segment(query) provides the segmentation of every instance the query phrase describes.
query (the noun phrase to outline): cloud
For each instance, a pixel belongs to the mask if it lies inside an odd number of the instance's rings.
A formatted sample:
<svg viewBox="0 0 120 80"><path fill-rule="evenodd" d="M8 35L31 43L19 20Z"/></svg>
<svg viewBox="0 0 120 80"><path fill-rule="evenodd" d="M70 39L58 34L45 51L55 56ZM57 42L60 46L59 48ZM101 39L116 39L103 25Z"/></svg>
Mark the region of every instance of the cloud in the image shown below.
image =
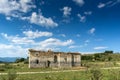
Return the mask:
<svg viewBox="0 0 120 80"><path fill-rule="evenodd" d="M64 47L69 46L75 43L74 42L74 41L70 39L65 41L59 40L61 39L53 38L50 38L46 39L42 41L38 42L34 45L33 49L40 50L49 50L50 49L56 51L56 50L60 50ZM61 47L62 47L62 48L61 49Z"/></svg>
<svg viewBox="0 0 120 80"><path fill-rule="evenodd" d="M58 26L58 24L52 20L53 19L49 17L49 18L44 17L42 14L38 14L35 12L34 11L30 17L26 17L25 19L27 19L32 23L42 26L47 28L51 28L49 27L53 28Z"/></svg>
<svg viewBox="0 0 120 80"><path fill-rule="evenodd" d="M20 7L22 8L20 9L21 11L26 13L28 11L32 8L35 8L35 5L28 5L33 3L33 1L31 0L20 0L20 2L18 2L22 5Z"/></svg>
<svg viewBox="0 0 120 80"><path fill-rule="evenodd" d="M61 35L59 36L66 37L66 35L64 34L59 34Z"/></svg>
<svg viewBox="0 0 120 80"><path fill-rule="evenodd" d="M109 47L101 46L97 46L99 47L94 47L95 50L99 50L106 49Z"/></svg>
<svg viewBox="0 0 120 80"><path fill-rule="evenodd" d="M51 17L47 18L42 15L42 13L40 14L36 14L38 13L34 12L30 15L32 16L26 17L19 17L21 18L19 19L26 20L30 21L30 23L38 25L44 27L49 28L53 28L58 26L58 24L57 23L53 21Z"/></svg>
<svg viewBox="0 0 120 80"><path fill-rule="evenodd" d="M23 31L23 35L24 33L26 37L27 36L29 38L34 38L45 37L49 37L53 35L53 33L49 32L45 31L47 32L37 31L37 30L34 32L31 30L27 31Z"/></svg>
<svg viewBox="0 0 120 80"><path fill-rule="evenodd" d="M94 34L96 29L95 28L91 28L88 32L91 34Z"/></svg>
<svg viewBox="0 0 120 80"><path fill-rule="evenodd" d="M14 36L8 36L8 35L4 33L0 34L6 39L11 42L15 44L30 44L34 43L34 41L26 37L18 37L18 35Z"/></svg>
<svg viewBox="0 0 120 80"><path fill-rule="evenodd" d="M80 6L84 5L85 1L84 3L84 0L73 0L74 2Z"/></svg>
<svg viewBox="0 0 120 80"><path fill-rule="evenodd" d="M79 52L82 54L92 54L97 53L99 52Z"/></svg>
<svg viewBox="0 0 120 80"><path fill-rule="evenodd" d="M26 57L27 55L28 50L27 52L28 49L26 48L24 48L20 46L12 44L0 44L0 53L1 57L9 57L7 56L12 57Z"/></svg>
<svg viewBox="0 0 120 80"><path fill-rule="evenodd" d="M106 6L107 5L103 3L99 3L98 8L102 8Z"/></svg>
<svg viewBox="0 0 120 80"><path fill-rule="evenodd" d="M117 0L114 2L111 1L111 4L109 5L110 7L120 3L120 0Z"/></svg>
<svg viewBox="0 0 120 80"><path fill-rule="evenodd" d="M86 40L85 43L89 43L90 41L91 40Z"/></svg>
<svg viewBox="0 0 120 80"><path fill-rule="evenodd" d="M78 48L84 47L82 46L72 45L67 48L71 49Z"/></svg>
<svg viewBox="0 0 120 80"><path fill-rule="evenodd" d="M91 15L92 13L92 11L85 11L84 14L87 15Z"/></svg>
<svg viewBox="0 0 120 80"><path fill-rule="evenodd" d="M46 32L38 31L36 30L35 32L30 30L28 31L23 31L23 34L26 36L22 37L19 37L19 35L12 36L8 36L8 34L2 33L0 34L9 41L13 42L11 43L20 44L34 44L35 43L33 39L43 37L49 37L53 35L51 32L47 32L46 30Z"/></svg>
<svg viewBox="0 0 120 80"><path fill-rule="evenodd" d="M51 38L47 39L43 41L42 40L39 44L42 46L40 47L45 47L58 46L66 46L70 45L74 43L74 41L70 39L66 41L62 41L58 39L54 38Z"/></svg>
<svg viewBox="0 0 120 80"><path fill-rule="evenodd" d="M37 40L36 39L36 38L45 36L46 37L51 37L53 34L49 32L45 32L37 31L33 32L35 31L23 31L24 36L22 36L22 37L18 35L12 36L8 36L8 34L2 33L1 34L4 38L8 40L10 44L20 46L22 46L28 48L26 49L31 48L39 50L47 50L51 49L54 50L58 50L63 49L60 47L64 47L69 46L75 43L74 42L72 39L70 39L63 41L59 39L55 38L49 38L41 41ZM4 46L3 44L2 48L3 47L7 49L11 49L14 47L10 45L8 46ZM8 44L4 44L6 45Z"/></svg>
<svg viewBox="0 0 120 80"><path fill-rule="evenodd" d="M11 17L6 17L6 20L10 20L8 21L12 20Z"/></svg>
<svg viewBox="0 0 120 80"><path fill-rule="evenodd" d="M109 1L105 3L99 3L97 7L99 8L110 7L114 6L115 5L120 3L120 0L115 0L117 1Z"/></svg>
<svg viewBox="0 0 120 80"><path fill-rule="evenodd" d="M32 9L37 7L32 3L35 3L31 0L0 0L1 5L0 6L0 13L6 15L7 16L6 19L9 20L10 20L11 15L13 17L21 18L19 19L23 20L27 20L31 22L29 23L33 23L44 27L50 28L48 27L53 27L51 28L56 27L59 25L53 21L51 17L47 18L42 15L43 14L38 14L35 12L33 12L31 16L27 17L25 17L27 16L23 17L24 13L27 13Z"/></svg>
<svg viewBox="0 0 120 80"><path fill-rule="evenodd" d="M68 23L73 19L70 17L72 9L73 8L67 6L63 7L62 9L60 9L63 13L63 18L62 22L67 23Z"/></svg>
<svg viewBox="0 0 120 80"><path fill-rule="evenodd" d="M86 20L86 16L82 16L81 14L77 14L77 15L80 19L80 22L85 22Z"/></svg>
<svg viewBox="0 0 120 80"><path fill-rule="evenodd" d="M37 6L33 5L32 0L18 0L20 1L14 0L0 0L1 5L0 6L0 13L3 14L16 17L15 15L20 15L20 13L24 13L28 12L31 8L35 8Z"/></svg>
<svg viewBox="0 0 120 80"><path fill-rule="evenodd" d="M65 17L69 17L70 14L71 16L71 9L72 11L71 7L70 7L64 6L66 7L62 7L64 8L60 10L63 11L63 16Z"/></svg>

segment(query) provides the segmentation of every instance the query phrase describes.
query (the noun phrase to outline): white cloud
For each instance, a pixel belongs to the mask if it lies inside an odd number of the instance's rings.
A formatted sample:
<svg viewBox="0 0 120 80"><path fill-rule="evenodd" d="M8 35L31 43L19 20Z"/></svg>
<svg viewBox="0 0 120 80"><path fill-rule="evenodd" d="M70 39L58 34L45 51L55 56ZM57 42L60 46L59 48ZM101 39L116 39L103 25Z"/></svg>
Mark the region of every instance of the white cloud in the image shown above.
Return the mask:
<svg viewBox="0 0 120 80"><path fill-rule="evenodd" d="M23 14L28 12L32 9L36 7L33 3L35 3L31 0L0 0L0 13L6 15L6 16L15 17L19 18L23 20L28 20L32 23L45 27L49 28L50 27L55 27L59 25L53 21L52 18L49 17L49 18L44 17L42 14L38 14L35 12L34 11L30 17L25 17L27 16L23 17ZM6 17L7 20L10 20L10 18Z"/></svg>
<svg viewBox="0 0 120 80"><path fill-rule="evenodd" d="M84 14L87 15L91 15L92 13L92 11L85 11Z"/></svg>
<svg viewBox="0 0 120 80"><path fill-rule="evenodd" d="M80 6L81 6L85 3L84 0L73 0L74 2Z"/></svg>
<svg viewBox="0 0 120 80"><path fill-rule="evenodd" d="M1 2L0 7L0 13L3 14L11 16L13 16L15 17L16 14L16 16L21 14L19 13L24 13L28 12L31 8L35 8L35 5L32 4L32 0L18 0L20 1L14 0L0 0L0 4Z"/></svg>
<svg viewBox="0 0 120 80"><path fill-rule="evenodd" d="M86 20L86 16L82 16L81 14L77 14L77 15L80 19L80 22L85 22Z"/></svg>
<svg viewBox="0 0 120 80"><path fill-rule="evenodd" d="M110 7L114 6L115 5L120 3L120 0L115 0L117 1L109 1L105 3L99 3L97 7L99 8Z"/></svg>
<svg viewBox="0 0 120 80"><path fill-rule="evenodd" d="M70 45L74 43L74 41L70 39L66 41L62 41L58 39L54 38L51 38L47 39L43 41L40 42L41 47L46 47L59 46L66 46Z"/></svg>
<svg viewBox="0 0 120 80"><path fill-rule="evenodd" d="M19 35L12 36L8 36L8 34L2 33L0 34L9 41L13 42L11 43L20 44L34 44L35 43L33 39L41 37L45 36L43 37L49 37L53 35L51 32L49 32L45 31L47 32L37 31L34 32L30 30L28 31L23 31L23 34L26 36L22 37L17 36Z"/></svg>
<svg viewBox="0 0 120 80"><path fill-rule="evenodd" d="M29 38L37 38L45 36L43 37L49 37L53 35L53 33L49 32L45 31L47 32L37 31L34 32L30 30L28 31L23 31L23 35L24 34Z"/></svg>
<svg viewBox="0 0 120 80"><path fill-rule="evenodd" d="M23 48L20 46L15 45L11 44L0 44L0 53L1 57L9 57L7 56L12 57L26 57L27 55L27 51L28 49L27 48Z"/></svg>
<svg viewBox="0 0 120 80"><path fill-rule="evenodd" d="M99 53L97 52L79 52L84 55L85 54L90 54Z"/></svg>
<svg viewBox="0 0 120 80"><path fill-rule="evenodd" d="M65 41L61 41L60 39L54 38L49 38L43 41L37 42L35 45L34 43L35 47L34 45L33 49L40 50L49 50L49 49L57 51L55 50L61 50L62 48L60 47L64 47L72 45L74 42L74 41L70 39Z"/></svg>
<svg viewBox="0 0 120 80"><path fill-rule="evenodd" d="M11 17L5 17L7 18L5 19L10 21L11 19Z"/></svg>
<svg viewBox="0 0 120 80"><path fill-rule="evenodd" d="M120 0L115 0L117 1L112 2L114 1L109 1L109 4L108 4L110 7L120 3Z"/></svg>
<svg viewBox="0 0 120 80"><path fill-rule="evenodd" d="M78 46L69 46L68 48L73 49L71 48L76 48Z"/></svg>
<svg viewBox="0 0 120 80"><path fill-rule="evenodd" d="M34 42L34 41L26 37L18 37L18 35L14 36L8 36L8 35L4 33L0 34L9 41L16 44L33 44Z"/></svg>
<svg viewBox="0 0 120 80"><path fill-rule="evenodd" d="M33 1L31 0L20 0L20 2L19 2L21 6L20 5L21 9L19 9L23 12L25 12L25 13L32 8L35 8L35 5L30 5L28 4L32 4Z"/></svg>
<svg viewBox="0 0 120 80"><path fill-rule="evenodd" d="M69 17L70 14L71 16L71 9L72 11L71 7L69 7L65 6L65 7L62 8L64 9L60 9L63 11L63 16L65 17Z"/></svg>
<svg viewBox="0 0 120 80"><path fill-rule="evenodd" d="M31 17L28 18L30 22L41 26L49 28L49 27L54 28L52 27L57 27L59 25L53 21L52 18L49 17L49 18L44 17L42 14L38 14L35 12L33 12L31 16ZM25 17L25 19L26 19L26 18Z"/></svg>
<svg viewBox="0 0 120 80"><path fill-rule="evenodd" d="M106 49L109 47L101 46L97 46L99 47L94 47L95 50L99 50Z"/></svg>
<svg viewBox="0 0 120 80"><path fill-rule="evenodd" d="M91 28L89 31L90 34L94 34L94 33L96 29L95 28Z"/></svg>
<svg viewBox="0 0 120 80"><path fill-rule="evenodd" d="M79 48L84 46L71 45L72 46L67 47L70 49Z"/></svg>
<svg viewBox="0 0 120 80"><path fill-rule="evenodd" d="M66 37L66 35L64 34L59 34L61 35L59 36Z"/></svg>
<svg viewBox="0 0 120 80"><path fill-rule="evenodd" d="M67 23L68 23L74 18L70 17L72 9L71 7L66 6L64 7L61 9L60 9L63 13L63 18L62 22Z"/></svg>
<svg viewBox="0 0 120 80"><path fill-rule="evenodd" d="M1 34L3 38L3 39L7 39L8 41L5 42L7 43L9 41L9 44L4 44L0 44L0 53L2 53L1 55L5 56L6 55L14 57L12 56L17 56L21 55L19 56L24 56L26 55L29 48L40 50L50 50L48 49L56 50L60 50L65 47L72 46L70 45L74 44L74 41L71 39L65 40L65 41L55 38L50 38L43 40L36 39L36 38L44 36L47 37L51 37L53 34L49 32L34 31L36 32L29 30L31 31L23 31L23 36L16 35L14 36L9 36L8 34L2 33ZM6 54L3 54L4 53Z"/></svg>
<svg viewBox="0 0 120 80"><path fill-rule="evenodd" d="M98 8L102 8L106 6L107 5L103 3L99 3Z"/></svg>

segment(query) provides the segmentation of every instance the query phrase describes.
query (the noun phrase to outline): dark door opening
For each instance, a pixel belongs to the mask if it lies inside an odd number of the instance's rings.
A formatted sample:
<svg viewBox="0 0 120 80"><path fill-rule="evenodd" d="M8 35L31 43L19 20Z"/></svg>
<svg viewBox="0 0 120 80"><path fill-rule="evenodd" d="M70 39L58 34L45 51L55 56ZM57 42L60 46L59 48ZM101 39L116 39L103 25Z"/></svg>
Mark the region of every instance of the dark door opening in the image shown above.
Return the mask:
<svg viewBox="0 0 120 80"><path fill-rule="evenodd" d="M48 59L47 61L47 67L50 67L50 63L51 63Z"/></svg>
<svg viewBox="0 0 120 80"><path fill-rule="evenodd" d="M54 63L57 63L58 62L57 57L55 54L54 59Z"/></svg>
<svg viewBox="0 0 120 80"><path fill-rule="evenodd" d="M72 66L75 66L74 59L74 55L72 53L72 61L71 62Z"/></svg>
<svg viewBox="0 0 120 80"><path fill-rule="evenodd" d="M36 63L37 64L39 64L39 60L37 58Z"/></svg>

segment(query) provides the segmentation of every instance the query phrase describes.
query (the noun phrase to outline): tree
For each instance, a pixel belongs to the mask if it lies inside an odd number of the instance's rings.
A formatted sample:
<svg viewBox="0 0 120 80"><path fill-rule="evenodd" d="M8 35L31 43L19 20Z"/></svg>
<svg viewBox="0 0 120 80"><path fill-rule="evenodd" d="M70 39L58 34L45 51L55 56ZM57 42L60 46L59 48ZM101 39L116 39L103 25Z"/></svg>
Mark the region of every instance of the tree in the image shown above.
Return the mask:
<svg viewBox="0 0 120 80"><path fill-rule="evenodd" d="M112 51L105 51L104 53L112 54L114 52Z"/></svg>
<svg viewBox="0 0 120 80"><path fill-rule="evenodd" d="M18 60L17 58L15 62L17 63L22 62L23 62L27 59L24 58L18 58Z"/></svg>

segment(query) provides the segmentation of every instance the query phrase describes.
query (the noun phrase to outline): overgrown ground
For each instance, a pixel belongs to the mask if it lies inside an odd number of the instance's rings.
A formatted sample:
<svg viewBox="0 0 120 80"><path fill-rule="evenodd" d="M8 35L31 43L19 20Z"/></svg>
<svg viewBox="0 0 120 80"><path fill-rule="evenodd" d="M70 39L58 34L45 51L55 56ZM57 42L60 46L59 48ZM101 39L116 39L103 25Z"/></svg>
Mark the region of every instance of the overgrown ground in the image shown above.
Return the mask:
<svg viewBox="0 0 120 80"><path fill-rule="evenodd" d="M89 62L83 61L82 65L83 65L87 68L85 68L81 70L77 68L79 71L61 72L63 71L67 69L53 69L49 68L45 69L47 68L35 69L30 69L28 68L28 64L19 63L3 64L0 65L0 73L8 73L8 75L0 75L0 80L120 80L120 68L118 70L117 68L113 69L111 68L114 67L119 67L119 62ZM57 73L45 73L29 74L15 74L18 72L34 72L51 71L57 71L55 70L60 71L62 71ZM104 68L109 68L107 69L102 69ZM73 69L68 69L71 70ZM75 67L74 69L76 69ZM11 78L12 77L14 78Z"/></svg>
<svg viewBox="0 0 120 80"><path fill-rule="evenodd" d="M2 75L0 76L0 80L120 80L120 69L116 69L112 70L109 69L109 70L92 69L84 71L77 71L73 72L75 71L67 72L52 73L33 74L26 74L22 75L24 74L19 75L17 74L16 76L14 73L14 71L11 73L14 74L13 76L15 76L15 78L16 79L8 79L8 76L12 77L11 76L11 74L7 75Z"/></svg>

